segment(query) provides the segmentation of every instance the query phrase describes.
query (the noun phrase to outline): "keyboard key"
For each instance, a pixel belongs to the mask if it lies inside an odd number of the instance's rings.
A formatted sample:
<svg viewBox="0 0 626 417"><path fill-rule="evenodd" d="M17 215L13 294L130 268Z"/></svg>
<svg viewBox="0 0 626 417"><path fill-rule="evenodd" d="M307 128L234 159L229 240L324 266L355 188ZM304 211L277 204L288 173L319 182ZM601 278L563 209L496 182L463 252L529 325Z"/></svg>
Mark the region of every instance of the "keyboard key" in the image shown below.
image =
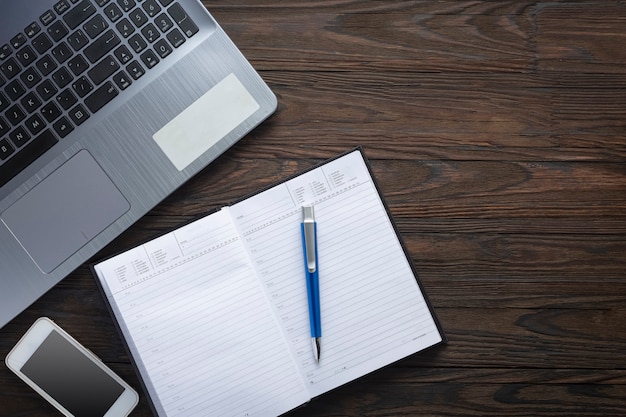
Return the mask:
<svg viewBox="0 0 626 417"><path fill-rule="evenodd" d="M121 20L116 24L116 27L118 31L124 38L128 38L135 30L135 28L130 21L126 18L125 18Z"/></svg>
<svg viewBox="0 0 626 417"><path fill-rule="evenodd" d="M81 98L85 97L85 96L93 90L93 86L89 80L84 76L83 76L79 78L73 83L72 82L72 86L77 95Z"/></svg>
<svg viewBox="0 0 626 417"><path fill-rule="evenodd" d="M5 184L58 142L51 130L47 129L35 138L6 162L0 166L0 186Z"/></svg>
<svg viewBox="0 0 626 417"><path fill-rule="evenodd" d="M29 131L34 135L38 134L39 133L45 128L46 124L42 118L37 114L30 116L26 121L25 124Z"/></svg>
<svg viewBox="0 0 626 417"><path fill-rule="evenodd" d="M60 15L64 13L68 10L70 9L70 5L68 1L66 0L59 0L53 7L56 13Z"/></svg>
<svg viewBox="0 0 626 417"><path fill-rule="evenodd" d="M76 103L77 103L77 99L76 97L69 88L64 90L56 97L56 99L58 104L65 110L67 110Z"/></svg>
<svg viewBox="0 0 626 417"><path fill-rule="evenodd" d="M22 85L20 81L16 79L12 81L5 87L5 91L11 100L15 101L21 97L25 92L26 91L24 86Z"/></svg>
<svg viewBox="0 0 626 417"><path fill-rule="evenodd" d="M93 39L100 35L103 31L107 29L109 26L106 20L102 16L98 14L88 21L83 27L88 36Z"/></svg>
<svg viewBox="0 0 626 417"><path fill-rule="evenodd" d="M67 65L70 70L77 76L79 75L89 68L89 65L82 55L78 54L80 55L77 55L69 61Z"/></svg>
<svg viewBox="0 0 626 417"><path fill-rule="evenodd" d="M30 138L29 134L23 126L19 126L9 134L9 138L14 145L19 148L26 144Z"/></svg>
<svg viewBox="0 0 626 417"><path fill-rule="evenodd" d="M84 122L90 117L89 114L82 105L79 104L71 110L69 112L70 119L74 122L74 124L78 126Z"/></svg>
<svg viewBox="0 0 626 417"><path fill-rule="evenodd" d="M56 63L49 54L42 56L42 58L36 63L36 66L43 75L46 76L51 73L51 72L57 68L57 64Z"/></svg>
<svg viewBox="0 0 626 417"><path fill-rule="evenodd" d="M147 0L142 6L142 7L148 15L148 16L153 17L161 10L161 7L157 4L155 0Z"/></svg>
<svg viewBox="0 0 626 417"><path fill-rule="evenodd" d="M11 46L15 49L19 48L27 42L27 39L24 34L20 33L13 37L10 41Z"/></svg>
<svg viewBox="0 0 626 417"><path fill-rule="evenodd" d="M36 109L40 107L42 103L41 101L34 92L30 92L23 97L20 102L22 106L26 111L28 113L33 113Z"/></svg>
<svg viewBox="0 0 626 417"><path fill-rule="evenodd" d="M36 91L39 96L45 101L49 100L56 94L58 90L57 89L51 81L46 79L42 83L37 86Z"/></svg>
<svg viewBox="0 0 626 417"><path fill-rule="evenodd" d="M41 77L37 71L34 67L30 67L24 71L20 76L20 78L26 87L26 88L30 89L34 87L40 80L41 82Z"/></svg>
<svg viewBox="0 0 626 417"><path fill-rule="evenodd" d="M123 65L127 64L131 60L133 56L132 55L126 46L123 45L116 49L114 53L119 62Z"/></svg>
<svg viewBox="0 0 626 417"><path fill-rule="evenodd" d="M169 44L165 39L162 39L155 43L154 48L157 53L162 59L166 57L172 52L172 48Z"/></svg>
<svg viewBox="0 0 626 417"><path fill-rule="evenodd" d="M4 139L0 140L0 160L6 160L15 150L13 146L11 145L7 139Z"/></svg>
<svg viewBox="0 0 626 417"><path fill-rule="evenodd" d="M194 22L189 19L179 22L179 26L185 34L189 38L196 34L199 30L199 29L195 24Z"/></svg>
<svg viewBox="0 0 626 417"><path fill-rule="evenodd" d="M31 24L26 27L24 31L29 38L31 38L41 31L41 27L36 22L32 22Z"/></svg>
<svg viewBox="0 0 626 417"><path fill-rule="evenodd" d="M48 27L47 31L51 38L56 42L62 40L69 32L66 26L61 21L57 20Z"/></svg>
<svg viewBox="0 0 626 417"><path fill-rule="evenodd" d="M145 52L140 56L141 60L148 69L150 69L157 65L159 62L159 60L156 55L152 50L148 50Z"/></svg>
<svg viewBox="0 0 626 417"><path fill-rule="evenodd" d="M2 92L0 92L0 111L3 111L9 106L10 102Z"/></svg>
<svg viewBox="0 0 626 417"><path fill-rule="evenodd" d="M172 3L173 0L159 0L159 1L163 7L167 7L170 3Z"/></svg>
<svg viewBox="0 0 626 417"><path fill-rule="evenodd" d="M74 130L74 128L71 122L65 117L61 117L60 119L56 121L53 125L53 128L60 138L63 138L67 136L70 132Z"/></svg>
<svg viewBox="0 0 626 417"><path fill-rule="evenodd" d="M138 34L132 36L129 40L129 44L132 49L137 53L138 53L144 50L147 46L147 44L143 38Z"/></svg>
<svg viewBox="0 0 626 417"><path fill-rule="evenodd" d="M51 76L59 88L63 88L69 84L72 80L73 78L72 76L65 67L62 67Z"/></svg>
<svg viewBox="0 0 626 417"><path fill-rule="evenodd" d="M195 24L187 14L180 4L176 3L169 8L167 10L169 14L174 20L185 34L187 37L191 37L200 30L198 28Z"/></svg>
<svg viewBox="0 0 626 417"><path fill-rule="evenodd" d="M8 109L5 114L6 117L13 126L17 126L18 125L23 121L26 116L26 115L20 107L16 104L15 104Z"/></svg>
<svg viewBox="0 0 626 417"><path fill-rule="evenodd" d="M134 0L117 0L117 2L124 12L127 12L134 8L136 3L135 2Z"/></svg>
<svg viewBox="0 0 626 417"><path fill-rule="evenodd" d="M175 28L166 35L166 37L170 43L170 44L174 46L174 48L177 48L183 44L186 40L184 36L179 30Z"/></svg>
<svg viewBox="0 0 626 417"><path fill-rule="evenodd" d="M5 135L11 130L11 126L9 124L5 119L0 116L0 137L4 136Z"/></svg>
<svg viewBox="0 0 626 417"><path fill-rule="evenodd" d="M62 115L62 113L58 106L52 101L48 103L43 107L42 106L41 112L44 117L48 122L52 122Z"/></svg>
<svg viewBox="0 0 626 417"><path fill-rule="evenodd" d="M48 26L50 24L54 21L56 17L52 10L49 10L40 16L40 20L44 26Z"/></svg>
<svg viewBox="0 0 626 417"><path fill-rule="evenodd" d="M74 50L74 51L78 51L88 44L88 39L82 30L77 30L77 31L71 34L67 39L67 40L70 45Z"/></svg>
<svg viewBox="0 0 626 417"><path fill-rule="evenodd" d="M173 23L171 19L164 13L162 13L155 19L155 23L161 32L165 33L173 27Z"/></svg>
<svg viewBox="0 0 626 417"><path fill-rule="evenodd" d="M119 65L112 55L109 55L101 61L95 66L90 70L88 71L88 75L95 85L99 85L120 68Z"/></svg>
<svg viewBox="0 0 626 417"><path fill-rule="evenodd" d="M148 20L148 18L144 12L140 8L136 8L128 14L130 19L137 28L139 28L145 24Z"/></svg>
<svg viewBox="0 0 626 417"><path fill-rule="evenodd" d="M0 70L5 76L9 80L16 76L19 72L21 68L17 62L13 57L8 58L1 66L0 64Z"/></svg>
<svg viewBox="0 0 626 417"><path fill-rule="evenodd" d="M85 104L92 113L95 113L119 94L118 90L115 87L110 81L108 81L100 87L92 94L84 100Z"/></svg>
<svg viewBox="0 0 626 417"><path fill-rule="evenodd" d="M23 66L24 67L26 67L33 63L37 57L37 56L34 50L28 45L26 45L16 53L16 55L18 59Z"/></svg>
<svg viewBox="0 0 626 417"><path fill-rule="evenodd" d="M55 58L59 64L62 64L72 57L73 54L69 47L65 42L62 42L52 49L52 54Z"/></svg>
<svg viewBox="0 0 626 417"><path fill-rule="evenodd" d="M0 47L0 60L4 60L5 59L12 53L12 49L9 44L5 44Z"/></svg>
<svg viewBox="0 0 626 417"><path fill-rule="evenodd" d="M45 33L42 33L36 37L33 41L32 44L37 51L38 53L42 54L48 51L53 45L52 41L50 39Z"/></svg>
<svg viewBox="0 0 626 417"><path fill-rule="evenodd" d="M119 37L113 32L114 31L110 29L107 31L84 50L84 54L91 63L95 63L117 46L120 42Z"/></svg>
<svg viewBox="0 0 626 417"><path fill-rule="evenodd" d="M104 13L108 18L111 22L115 22L120 19L123 15L122 12L116 4L112 3L113 4L109 4L104 10Z"/></svg>
<svg viewBox="0 0 626 417"><path fill-rule="evenodd" d="M89 0L83 0L71 9L63 18L65 22L72 30L76 28L85 21L92 15L96 12L96 10Z"/></svg>
<svg viewBox="0 0 626 417"><path fill-rule="evenodd" d="M132 84L131 78L123 71L118 72L113 78L113 80L119 89L123 90L127 88Z"/></svg>
<svg viewBox="0 0 626 417"><path fill-rule="evenodd" d="M152 43L158 39L160 35L158 31L155 26L151 23L150 23L141 30L141 32L146 40L150 43Z"/></svg>
<svg viewBox="0 0 626 417"><path fill-rule="evenodd" d="M136 80L138 79L145 74L145 71L141 65L136 61L132 61L126 68L131 77Z"/></svg>

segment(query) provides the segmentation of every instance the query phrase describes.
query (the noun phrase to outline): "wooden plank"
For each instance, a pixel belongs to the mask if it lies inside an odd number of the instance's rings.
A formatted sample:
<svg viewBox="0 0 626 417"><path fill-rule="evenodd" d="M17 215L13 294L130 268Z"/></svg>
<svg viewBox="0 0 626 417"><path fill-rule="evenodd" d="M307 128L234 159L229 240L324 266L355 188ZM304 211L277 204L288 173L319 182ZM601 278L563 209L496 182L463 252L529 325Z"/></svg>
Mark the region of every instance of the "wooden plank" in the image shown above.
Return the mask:
<svg viewBox="0 0 626 417"><path fill-rule="evenodd" d="M300 71L324 68L335 70L380 70L391 68L396 70L433 71L533 72L539 69L578 72L624 73L623 61L626 53L621 47L626 39L626 31L614 29L625 27L626 6L618 2L608 3L596 0L583 3L526 1L519 2L505 1L473 2L468 1L414 2L326 2L322 4L310 2L278 8L274 4L265 2L253 6L241 4L219 5L205 2L236 42L260 69L286 69ZM283 33L298 33L299 37L284 37ZM276 46L275 38L281 38L280 46ZM250 15L242 14L253 9Z"/></svg>
<svg viewBox="0 0 626 417"><path fill-rule="evenodd" d="M534 68L534 55L527 31L533 26L529 23L532 2L409 2L331 2L323 3L303 2L303 5L277 8L270 4L254 6L256 13L243 15L240 6L225 7L205 3L220 21L234 40L260 69L277 68L301 71L325 69L330 70L382 70L390 68L398 70L442 71L452 67L457 71L474 71L479 61L482 71L525 71ZM284 37L284 33L295 33L299 36ZM275 44L277 38L281 40L280 45Z"/></svg>
<svg viewBox="0 0 626 417"><path fill-rule="evenodd" d="M604 74L617 73L624 73L624 67L623 63L626 58L626 51L621 47L626 41L626 5L620 2L599 3L593 4L585 3L583 9L579 4L565 2L561 3L545 3L538 6L536 24L537 33L535 40L539 57L538 68L552 71L569 72L600 72Z"/></svg>
<svg viewBox="0 0 626 417"><path fill-rule="evenodd" d="M293 415L312 416L353 415L372 417L379 416L412 416L421 414L449 416L534 416L538 415L552 417L575 416L623 416L624 391L618 386L608 386L600 388L591 384L570 385L518 384L500 384L409 383L401 384L367 379L366 389L350 385L310 403ZM336 412L343 409L343 413Z"/></svg>

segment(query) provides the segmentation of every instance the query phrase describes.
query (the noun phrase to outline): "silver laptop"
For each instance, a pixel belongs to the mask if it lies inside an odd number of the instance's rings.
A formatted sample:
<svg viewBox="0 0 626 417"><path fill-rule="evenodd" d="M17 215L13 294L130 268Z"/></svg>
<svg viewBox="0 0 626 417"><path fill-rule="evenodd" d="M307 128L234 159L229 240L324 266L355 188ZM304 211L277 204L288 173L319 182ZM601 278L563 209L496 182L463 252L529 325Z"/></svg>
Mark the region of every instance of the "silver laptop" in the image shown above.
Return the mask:
<svg viewBox="0 0 626 417"><path fill-rule="evenodd" d="M0 0L0 328L108 243L158 203L275 111L277 99L198 0Z"/></svg>

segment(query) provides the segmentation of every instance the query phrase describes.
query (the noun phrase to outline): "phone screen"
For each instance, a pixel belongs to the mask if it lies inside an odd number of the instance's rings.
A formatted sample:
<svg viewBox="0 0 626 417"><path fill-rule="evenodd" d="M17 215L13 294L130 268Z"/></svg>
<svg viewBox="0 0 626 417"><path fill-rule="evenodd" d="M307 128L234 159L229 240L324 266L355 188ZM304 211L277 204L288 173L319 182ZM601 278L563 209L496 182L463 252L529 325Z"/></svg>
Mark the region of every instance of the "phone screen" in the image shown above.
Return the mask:
<svg viewBox="0 0 626 417"><path fill-rule="evenodd" d="M25 375L44 390L66 409L76 417L86 417L103 416L123 392L124 388L57 332L53 330L23 366L21 370Z"/></svg>

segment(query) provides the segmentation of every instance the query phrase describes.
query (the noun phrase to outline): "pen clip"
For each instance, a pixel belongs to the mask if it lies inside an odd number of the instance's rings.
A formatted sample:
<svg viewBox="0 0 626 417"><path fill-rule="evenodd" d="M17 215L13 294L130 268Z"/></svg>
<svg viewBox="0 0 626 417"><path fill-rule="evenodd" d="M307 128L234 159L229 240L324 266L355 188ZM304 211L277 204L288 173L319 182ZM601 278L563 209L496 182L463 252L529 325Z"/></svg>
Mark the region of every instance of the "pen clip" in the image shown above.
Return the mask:
<svg viewBox="0 0 626 417"><path fill-rule="evenodd" d="M313 273L317 270L316 255L316 233L313 206L302 206L304 238L305 244L305 252L307 268L309 273Z"/></svg>

